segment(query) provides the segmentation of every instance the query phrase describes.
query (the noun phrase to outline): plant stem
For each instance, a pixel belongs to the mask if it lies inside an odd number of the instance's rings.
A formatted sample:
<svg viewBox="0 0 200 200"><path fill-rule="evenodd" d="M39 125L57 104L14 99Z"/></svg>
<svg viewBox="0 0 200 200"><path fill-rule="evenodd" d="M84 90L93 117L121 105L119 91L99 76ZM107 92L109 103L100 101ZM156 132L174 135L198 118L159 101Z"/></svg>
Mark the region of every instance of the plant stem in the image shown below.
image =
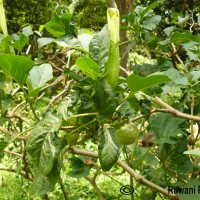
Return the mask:
<svg viewBox="0 0 200 200"><path fill-rule="evenodd" d="M88 177L84 177L85 179L89 181L94 188L97 193L98 196L100 200L105 200L105 198L103 196L101 191L96 183L96 180L95 182L97 175L98 172L96 172L94 176L95 177L90 178Z"/></svg>
<svg viewBox="0 0 200 200"><path fill-rule="evenodd" d="M179 196L178 195L169 193L168 190L167 190L152 182L146 179L135 171L125 163L121 160L119 159L117 162L117 164L134 177L135 180L140 183L147 186L152 189L156 191L161 193L169 198L169 199L174 200L180 200ZM84 150L76 148L77 147L71 147L70 149L74 155L75 154L87 156L98 158L98 154L97 153Z"/></svg>
<svg viewBox="0 0 200 200"><path fill-rule="evenodd" d="M40 120L36 113L31 100L30 98L24 89L23 87L22 90L24 94L24 95L28 101L29 104L34 116L37 120L37 121L41 121Z"/></svg>
<svg viewBox="0 0 200 200"><path fill-rule="evenodd" d="M69 199L68 198L67 191L66 192L65 187L61 178L59 174L59 182L63 195L65 200Z"/></svg>
<svg viewBox="0 0 200 200"><path fill-rule="evenodd" d="M70 132L69 134L71 134L75 133L79 130L86 126L87 126L92 123L96 121L96 119L93 119L93 120L85 124Z"/></svg>
<svg viewBox="0 0 200 200"><path fill-rule="evenodd" d="M73 119L74 118L87 116L98 115L98 113L96 112L94 113L85 113L72 116L67 118L67 121L69 119Z"/></svg>
<svg viewBox="0 0 200 200"><path fill-rule="evenodd" d="M21 135L27 132L33 128L34 127L31 127L22 132L18 134L13 138L9 141L9 144L12 142Z"/></svg>

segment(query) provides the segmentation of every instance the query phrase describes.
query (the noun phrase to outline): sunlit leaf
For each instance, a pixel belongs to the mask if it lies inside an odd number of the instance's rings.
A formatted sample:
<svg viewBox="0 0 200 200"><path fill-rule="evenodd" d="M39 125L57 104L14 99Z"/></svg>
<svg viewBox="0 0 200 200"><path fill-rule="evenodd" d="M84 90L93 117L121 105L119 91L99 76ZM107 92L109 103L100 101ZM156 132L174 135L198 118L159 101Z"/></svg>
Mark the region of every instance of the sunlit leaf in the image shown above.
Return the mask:
<svg viewBox="0 0 200 200"><path fill-rule="evenodd" d="M67 12L62 15L60 17L56 11L52 14L51 20L45 24L45 28L46 28L48 32L50 32L53 36L58 37L68 34L72 34L72 35L76 36L76 29L73 23L72 22L72 15L68 12Z"/></svg>
<svg viewBox="0 0 200 200"><path fill-rule="evenodd" d="M76 64L83 72L84 73L86 74L94 80L97 80L98 75L99 77L98 67L97 63L91 59L86 57L81 57L76 60Z"/></svg>
<svg viewBox="0 0 200 200"><path fill-rule="evenodd" d="M56 40L53 38L41 37L43 38L40 38L37 40L38 44L39 49L40 48L49 44L50 44Z"/></svg>
<svg viewBox="0 0 200 200"><path fill-rule="evenodd" d="M53 70L51 65L49 64L42 64L39 66L35 66L30 70L29 74L29 78L32 84L33 90L34 90L43 86L44 86L45 83L53 78Z"/></svg>
<svg viewBox="0 0 200 200"><path fill-rule="evenodd" d="M23 86L27 78L28 74L32 67L33 67L34 63L30 58L24 56L20 56L8 54L0 54L0 67L2 67L5 73L9 75L11 77L21 86Z"/></svg>
<svg viewBox="0 0 200 200"><path fill-rule="evenodd" d="M130 75L127 79L127 82L129 87L131 91L131 92L135 93L141 90L143 90L147 88L152 87L152 86L167 82L172 81L165 75L150 75L146 77L141 77L134 74Z"/></svg>
<svg viewBox="0 0 200 200"><path fill-rule="evenodd" d="M193 150L188 150L182 153L185 154L196 156L200 156L200 150L198 149L191 149Z"/></svg>

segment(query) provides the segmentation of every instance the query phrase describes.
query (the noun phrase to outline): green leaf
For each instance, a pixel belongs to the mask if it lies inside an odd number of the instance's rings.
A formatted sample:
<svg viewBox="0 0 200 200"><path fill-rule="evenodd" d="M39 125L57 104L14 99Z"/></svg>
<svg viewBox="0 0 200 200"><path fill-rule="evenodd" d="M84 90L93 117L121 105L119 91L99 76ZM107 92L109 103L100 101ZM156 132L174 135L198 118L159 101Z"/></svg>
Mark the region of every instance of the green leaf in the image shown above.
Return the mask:
<svg viewBox="0 0 200 200"><path fill-rule="evenodd" d="M200 80L200 71L198 70L199 71L194 70L192 71L190 71L188 75L188 80L193 81L191 82L196 82L199 78Z"/></svg>
<svg viewBox="0 0 200 200"><path fill-rule="evenodd" d="M165 34L169 37L173 31L174 31L176 27L174 26L170 26L172 27L168 27L163 30Z"/></svg>
<svg viewBox="0 0 200 200"><path fill-rule="evenodd" d="M68 96L64 98L59 105L57 110L57 114L61 116L64 120L67 120L67 118L72 116L73 114L70 110L69 112L69 107L73 106L72 105L71 101L72 102L71 98L68 97Z"/></svg>
<svg viewBox="0 0 200 200"><path fill-rule="evenodd" d="M30 58L24 56L20 56L7 54L0 54L0 66L3 68L4 72L14 79L20 86L23 86L27 78L29 72L32 67L33 67L34 63Z"/></svg>
<svg viewBox="0 0 200 200"><path fill-rule="evenodd" d="M158 3L160 2L156 1L155 2L151 4L140 13L141 18L144 18L142 17L146 16L147 13L151 10L155 8L160 4Z"/></svg>
<svg viewBox="0 0 200 200"><path fill-rule="evenodd" d="M200 150L198 149L191 149L193 150L188 150L184 152L183 153L183 154L187 154L195 156L200 156Z"/></svg>
<svg viewBox="0 0 200 200"><path fill-rule="evenodd" d="M108 58L108 54L110 43L110 34L108 29L107 26L104 26L104 28L94 36L89 45L89 52L91 57L101 66L103 64L105 64Z"/></svg>
<svg viewBox="0 0 200 200"><path fill-rule="evenodd" d="M79 178L83 178L81 177L87 176L89 175L90 167L85 164L80 158L76 157L72 157L71 159L70 157L70 168L72 168L72 170L67 173L70 177Z"/></svg>
<svg viewBox="0 0 200 200"><path fill-rule="evenodd" d="M183 75L177 70L173 68L168 69L167 71L159 73L160 74L161 74L165 75L175 83L179 85L188 85L188 81L187 77Z"/></svg>
<svg viewBox="0 0 200 200"><path fill-rule="evenodd" d="M120 149L121 147L117 142L114 135L114 128L108 127L106 125L102 128L100 128L99 133L98 152L100 163L103 171L109 171L116 162L118 160L120 153Z"/></svg>
<svg viewBox="0 0 200 200"><path fill-rule="evenodd" d="M29 78L32 84L32 86L33 90L35 90L42 87L45 83L53 78L53 70L51 65L49 64L42 64L39 66L35 66L30 70L29 74Z"/></svg>
<svg viewBox="0 0 200 200"><path fill-rule="evenodd" d="M85 33L81 33L83 34L78 35L78 39L82 45L84 49L88 52L89 52L89 45L93 37L91 34Z"/></svg>
<svg viewBox="0 0 200 200"><path fill-rule="evenodd" d="M156 85L163 83L168 82L171 80L165 75L158 75L160 74L153 75L153 74L146 77L141 77L134 74L133 74L128 77L127 78L127 82L129 87L131 91L131 92L135 93L141 90L146 89L155 85Z"/></svg>
<svg viewBox="0 0 200 200"><path fill-rule="evenodd" d="M89 58L85 57L81 57L76 60L76 64L83 72L84 73L86 74L94 80L97 80L98 76L99 76L98 67L97 63L93 60Z"/></svg>
<svg viewBox="0 0 200 200"><path fill-rule="evenodd" d="M193 164L190 159L188 155L182 153L188 149L188 138L182 135L178 137L177 138L174 144L162 143L161 142L156 150L156 154L167 168L172 170L166 170L167 173L173 177L176 172L177 177L181 178L182 180L186 179L187 181L188 177L188 174L194 172L194 168Z"/></svg>
<svg viewBox="0 0 200 200"><path fill-rule="evenodd" d="M80 137L78 132L76 133L74 133L70 134L70 133L65 135L65 139L66 139L68 145L72 146L78 143L77 142L77 141L79 138Z"/></svg>
<svg viewBox="0 0 200 200"><path fill-rule="evenodd" d="M40 38L37 40L38 44L39 49L40 48L49 44L50 44L56 40L53 38L41 37L43 38Z"/></svg>
<svg viewBox="0 0 200 200"><path fill-rule="evenodd" d="M4 139L1 138L0 141L0 151L3 151L9 144L9 142L4 140Z"/></svg>
<svg viewBox="0 0 200 200"><path fill-rule="evenodd" d="M53 36L58 37L69 34L76 36L76 30L74 24L72 22L72 15L68 12L67 12L61 16L60 17L56 11L52 14L51 20L45 24L45 27L49 33L51 33Z"/></svg>
<svg viewBox="0 0 200 200"><path fill-rule="evenodd" d="M156 15L152 16L146 19L143 24L143 28L148 29L146 30L151 30L155 29L157 25L158 25L161 20L161 16L159 15Z"/></svg>
<svg viewBox="0 0 200 200"><path fill-rule="evenodd" d="M41 173L45 176L48 174L49 174L53 167L55 162L57 159L62 148L62 142L59 137L55 134L47 134L47 135L45 138L44 142L42 146L40 157L39 168Z"/></svg>
<svg viewBox="0 0 200 200"><path fill-rule="evenodd" d="M196 42L192 41L193 42L190 42L183 44L183 48L184 47L186 51L188 56L189 56L190 60L195 60L200 61L200 42Z"/></svg>
<svg viewBox="0 0 200 200"><path fill-rule="evenodd" d="M59 128L61 124L61 119L55 116L50 113L48 113L42 120L35 125L29 138L27 144L26 149L32 158L32 160L34 164L36 167L40 166L41 158L41 154L43 146L45 143L46 138L47 134L51 134L54 132L58 131Z"/></svg>
<svg viewBox="0 0 200 200"><path fill-rule="evenodd" d="M60 170L57 165L57 163L56 163L50 173L46 176L45 176L40 173L38 173L34 179L32 184L31 187L31 196L34 197L40 196L46 193L53 191L55 187L55 184L58 182L59 178L59 174Z"/></svg>
<svg viewBox="0 0 200 200"><path fill-rule="evenodd" d="M196 42L200 42L199 36L195 36L193 35L188 31L189 32L184 32L182 33L178 32L174 32L170 37L170 41L171 43L175 43L179 42L186 43L193 41Z"/></svg>
<svg viewBox="0 0 200 200"><path fill-rule="evenodd" d="M24 47L29 41L29 37L24 35L25 34L21 34L18 40L17 40L13 43L11 43L13 47L19 51L23 51L22 50Z"/></svg>
<svg viewBox="0 0 200 200"><path fill-rule="evenodd" d="M154 143L159 144L165 143L174 144L176 140L178 134L182 133L183 132L179 129L179 125L185 121L184 119L176 118L171 114L165 113L159 113L159 114L151 119L151 128L155 135L155 139Z"/></svg>
<svg viewBox="0 0 200 200"><path fill-rule="evenodd" d="M7 95L1 92L0 97L0 107L1 115L2 115L6 114L9 109L10 109L13 102L13 99L11 95Z"/></svg>
<svg viewBox="0 0 200 200"><path fill-rule="evenodd" d="M25 36L29 36L33 34L32 28L29 24L28 26L26 26L22 28L22 32Z"/></svg>
<svg viewBox="0 0 200 200"><path fill-rule="evenodd" d="M103 122L110 118L113 114L115 110L116 106L115 94L112 89L110 85L105 81L107 80L101 80L98 84L96 90L95 95L94 93L93 99L95 106L99 114L99 120Z"/></svg>

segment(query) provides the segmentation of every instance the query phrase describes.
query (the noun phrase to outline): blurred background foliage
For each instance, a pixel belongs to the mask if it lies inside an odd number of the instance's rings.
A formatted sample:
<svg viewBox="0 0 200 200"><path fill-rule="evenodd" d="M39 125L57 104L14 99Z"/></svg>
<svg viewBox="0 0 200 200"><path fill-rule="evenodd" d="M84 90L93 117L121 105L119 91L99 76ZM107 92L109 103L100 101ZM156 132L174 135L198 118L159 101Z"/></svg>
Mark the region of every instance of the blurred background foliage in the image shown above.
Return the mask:
<svg viewBox="0 0 200 200"><path fill-rule="evenodd" d="M81 28L91 28L94 30L99 30L106 22L106 13L107 5L106 0L65 0L61 1L43 0L23 0L25 1L17 0L4 0L4 5L6 10L6 14L8 22L9 31L11 34L19 31L21 27L25 25L30 24L36 27L42 24L44 24L50 19L52 11L55 9L55 5L59 5L63 8L63 12L70 11L73 15L77 24Z"/></svg>
<svg viewBox="0 0 200 200"><path fill-rule="evenodd" d="M51 16L51 12L55 9L55 4L59 4L63 9L63 11L70 11L73 15L77 24L81 28L91 28L94 30L99 30L106 22L106 18L107 0L60 0L56 1L48 0L4 0L4 5L6 9L6 15L7 15L9 31L13 33L18 31L20 27L26 24L31 24L37 26L45 23L49 20ZM175 1L161 0L159 6L154 10L155 14L160 14L165 15L165 22L170 21L171 19L172 12L186 14L184 13L194 11L194 20L197 20L197 15L200 11L199 0L177 0ZM156 1L154 0L148 0L150 1L142 0L137 0L133 1L133 7L135 7L138 5L146 6Z"/></svg>

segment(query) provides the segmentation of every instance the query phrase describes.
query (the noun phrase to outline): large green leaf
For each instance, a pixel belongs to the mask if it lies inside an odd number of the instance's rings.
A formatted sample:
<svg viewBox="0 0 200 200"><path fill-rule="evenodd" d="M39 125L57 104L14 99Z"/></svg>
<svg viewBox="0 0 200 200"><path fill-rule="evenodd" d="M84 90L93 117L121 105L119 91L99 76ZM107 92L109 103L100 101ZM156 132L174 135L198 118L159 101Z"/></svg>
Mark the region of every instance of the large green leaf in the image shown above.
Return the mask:
<svg viewBox="0 0 200 200"><path fill-rule="evenodd" d="M89 52L89 45L93 37L93 35L87 33L83 33L79 35L78 34L78 39L82 45L84 49L88 52Z"/></svg>
<svg viewBox="0 0 200 200"><path fill-rule="evenodd" d="M47 63L46 64L42 64L39 66L35 66L30 70L29 74L29 78L32 84L33 90L40 88L43 86L44 86L45 83L53 78L53 70L51 65Z"/></svg>
<svg viewBox="0 0 200 200"><path fill-rule="evenodd" d="M30 58L24 56L20 56L8 54L0 54L0 67L2 67L5 73L12 77L20 86L23 86L27 78L28 74L32 67L33 67L34 63Z"/></svg>
<svg viewBox="0 0 200 200"><path fill-rule="evenodd" d="M107 27L108 26L104 26L104 28L94 36L89 45L89 52L91 57L101 66L103 64L105 64L108 58L108 54L110 43L110 33Z"/></svg>
<svg viewBox="0 0 200 200"><path fill-rule="evenodd" d="M159 114L151 119L151 126L152 130L155 134L155 139L154 143L159 144L165 143L174 144L176 140L178 134L183 132L179 129L179 126L182 122L183 124L184 119L176 118L171 114L165 113L159 113Z"/></svg>
<svg viewBox="0 0 200 200"><path fill-rule="evenodd" d="M187 77L182 74L177 70L173 68L172 68L168 69L168 70L164 72L161 72L159 73L165 75L175 83L179 85L187 85L188 83Z"/></svg>
<svg viewBox="0 0 200 200"><path fill-rule="evenodd" d="M165 143L166 144L160 143L157 149L156 150L156 154L166 168L166 172L172 176L173 178L175 173L181 180L188 179L188 174L193 172L194 171L194 167L188 155L182 153L188 149L188 138L182 135L178 137L175 144L171 144Z"/></svg>
<svg viewBox="0 0 200 200"><path fill-rule="evenodd" d="M118 159L120 154L120 149L121 147L117 142L114 135L114 128L108 127L106 125L102 128L100 128L99 133L98 153L98 154L101 166L103 171L107 171L111 169Z"/></svg>
<svg viewBox="0 0 200 200"><path fill-rule="evenodd" d="M72 21L72 15L68 12L65 13L61 16L60 17L56 11L52 14L51 20L45 24L45 28L46 28L48 32L50 32L53 36L58 37L69 34L76 36L76 29Z"/></svg>
<svg viewBox="0 0 200 200"><path fill-rule="evenodd" d="M186 32L181 33L179 32L175 32L172 34L171 34L170 38L170 42L174 43L178 43L182 42L183 43L187 43L192 41L196 42L200 42L199 36L196 36L192 35L192 33L188 31Z"/></svg>
<svg viewBox="0 0 200 200"><path fill-rule="evenodd" d="M71 159L70 157L70 163L72 170L67 173L70 176L76 178L80 178L86 176L88 176L89 175L90 167L83 162L80 158L76 157L72 157Z"/></svg>
<svg viewBox="0 0 200 200"><path fill-rule="evenodd" d="M42 146L40 157L39 167L40 171L44 176L48 174L49 174L53 167L55 162L57 159L62 148L62 142L59 137L55 134L47 134L47 135L45 138L44 142Z"/></svg>
<svg viewBox="0 0 200 200"><path fill-rule="evenodd" d="M110 118L113 114L115 110L116 106L116 101L115 94L112 89L110 85L105 81L107 80L101 80L98 84L96 90L95 95L94 93L93 99L94 103L99 114L99 119L100 121L104 121Z"/></svg>
<svg viewBox="0 0 200 200"><path fill-rule="evenodd" d="M89 58L85 57L81 57L76 60L76 65L86 74L94 80L97 80L98 75L99 77L98 67L97 63L93 60Z"/></svg>
<svg viewBox="0 0 200 200"><path fill-rule="evenodd" d="M34 179L32 184L31 187L31 193L32 197L35 197L40 196L46 193L53 191L56 183L57 183L59 179L59 175L60 169L56 163L50 173L46 176L45 176L40 173L38 173Z"/></svg>
<svg viewBox="0 0 200 200"><path fill-rule="evenodd" d="M21 34L18 39L19 40L17 40L13 43L11 43L13 47L19 51L23 51L22 50L27 43L29 42L29 37L24 35L25 34Z"/></svg>
<svg viewBox="0 0 200 200"><path fill-rule="evenodd" d="M161 16L159 15L156 15L152 16L146 19L143 24L143 28L148 29L146 30L151 30L155 29L157 25L158 25L161 20Z"/></svg>
<svg viewBox="0 0 200 200"><path fill-rule="evenodd" d="M43 159L45 158L40 156L42 156L43 145L50 145L46 140L47 134L53 134L53 132L58 131L59 127L60 127L61 121L58 117L55 116L50 113L49 113L37 124L36 124L32 131L32 132L28 140L26 149L31 156L33 162L36 167L40 166L41 159ZM50 151L49 153L48 151L49 155L53 155ZM48 150L51 151L49 148L48 146ZM56 148L56 147L57 146L53 147ZM47 148L44 149L47 150ZM56 155L58 154L53 154ZM56 158L51 158L54 159Z"/></svg>
<svg viewBox="0 0 200 200"><path fill-rule="evenodd" d="M158 74L154 75L150 75L146 77L141 77L134 74L133 74L128 77L127 78L127 82L129 87L131 91L131 92L135 93L141 90L146 89L155 85L156 85L167 82L172 81L165 75L160 75Z"/></svg>

